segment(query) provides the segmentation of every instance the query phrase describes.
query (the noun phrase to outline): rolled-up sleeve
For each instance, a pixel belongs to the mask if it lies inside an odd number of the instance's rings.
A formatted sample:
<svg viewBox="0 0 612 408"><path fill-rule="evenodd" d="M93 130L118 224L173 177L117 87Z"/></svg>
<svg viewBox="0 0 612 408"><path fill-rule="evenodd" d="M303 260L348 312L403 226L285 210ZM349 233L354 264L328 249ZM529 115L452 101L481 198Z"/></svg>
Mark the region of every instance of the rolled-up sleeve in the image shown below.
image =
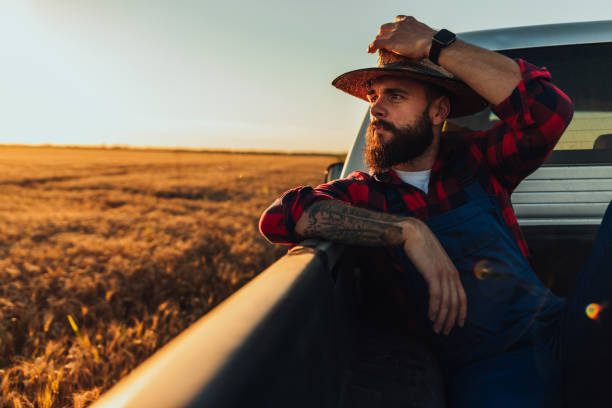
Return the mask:
<svg viewBox="0 0 612 408"><path fill-rule="evenodd" d="M472 134L472 156L490 169L510 193L516 186L546 160L571 120L573 113L573 105L569 97L551 82L551 76L547 69L538 67L519 59L517 63L521 69L522 79L508 98L491 108L501 121L489 130Z"/></svg>
<svg viewBox="0 0 612 408"><path fill-rule="evenodd" d="M314 188L308 186L295 188L285 192L266 209L260 218L259 227L260 231L269 242L290 245L300 242L304 238L295 232L295 226L306 209L316 201L334 199L362 206L367 199L367 182L370 177L367 173L359 172L353 172L346 178L333 181L329 183L320 185Z"/></svg>

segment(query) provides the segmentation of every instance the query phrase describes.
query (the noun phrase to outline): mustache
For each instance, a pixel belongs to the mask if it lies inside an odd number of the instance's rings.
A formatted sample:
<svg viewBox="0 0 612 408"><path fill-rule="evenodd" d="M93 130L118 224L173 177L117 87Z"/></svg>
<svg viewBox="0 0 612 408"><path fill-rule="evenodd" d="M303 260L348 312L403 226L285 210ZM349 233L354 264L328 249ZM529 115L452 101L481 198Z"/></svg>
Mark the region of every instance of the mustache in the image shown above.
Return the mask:
<svg viewBox="0 0 612 408"><path fill-rule="evenodd" d="M379 127L383 129L384 130L391 131L395 131L397 130L396 126L395 126L391 123L382 119L378 119L373 121L369 123L370 130L373 130L374 127Z"/></svg>

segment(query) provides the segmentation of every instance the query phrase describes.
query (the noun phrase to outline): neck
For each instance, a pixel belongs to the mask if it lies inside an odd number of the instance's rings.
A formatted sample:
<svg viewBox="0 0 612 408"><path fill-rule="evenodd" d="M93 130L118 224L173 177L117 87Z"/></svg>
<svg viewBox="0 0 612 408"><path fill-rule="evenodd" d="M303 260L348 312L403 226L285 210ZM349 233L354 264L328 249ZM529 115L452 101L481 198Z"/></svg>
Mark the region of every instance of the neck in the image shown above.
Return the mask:
<svg viewBox="0 0 612 408"><path fill-rule="evenodd" d="M428 170L432 168L438 155L439 150L440 136L439 134L434 134L434 139L431 144L425 152L421 155L417 157L406 162L400 163L396 165L392 166L392 168L402 171L419 171Z"/></svg>

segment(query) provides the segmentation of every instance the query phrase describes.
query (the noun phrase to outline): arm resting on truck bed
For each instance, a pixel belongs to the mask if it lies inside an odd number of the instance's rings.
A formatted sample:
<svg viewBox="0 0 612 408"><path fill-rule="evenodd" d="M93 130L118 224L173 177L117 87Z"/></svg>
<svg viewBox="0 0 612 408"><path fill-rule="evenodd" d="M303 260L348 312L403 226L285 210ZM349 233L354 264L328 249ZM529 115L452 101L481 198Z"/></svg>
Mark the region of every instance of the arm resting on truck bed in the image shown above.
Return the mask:
<svg viewBox="0 0 612 408"><path fill-rule="evenodd" d="M408 235L407 228L412 226L416 219L373 211L351 206L340 201L334 200L317 201L309 207L303 214L296 225L295 232L304 237L321 237L336 242L348 244L371 246L391 246L402 245Z"/></svg>
<svg viewBox="0 0 612 408"><path fill-rule="evenodd" d="M427 283L429 294L429 317L434 323L433 330L439 333L442 329L447 335L455 324L463 326L467 311L467 299L457 270L438 240L424 222L412 217L403 217L355 207L341 201L332 199L314 202L301 215L295 227L295 232L304 238L313 237L322 238L342 243L369 246L394 246L401 245L408 256Z"/></svg>

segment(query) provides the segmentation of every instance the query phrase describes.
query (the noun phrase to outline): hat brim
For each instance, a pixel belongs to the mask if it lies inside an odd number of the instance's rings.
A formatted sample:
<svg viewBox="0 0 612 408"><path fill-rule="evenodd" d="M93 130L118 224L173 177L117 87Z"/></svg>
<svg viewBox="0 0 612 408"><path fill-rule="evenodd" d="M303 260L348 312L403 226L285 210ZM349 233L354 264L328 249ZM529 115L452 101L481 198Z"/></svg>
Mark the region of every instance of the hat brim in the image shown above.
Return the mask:
<svg viewBox="0 0 612 408"><path fill-rule="evenodd" d="M431 83L448 91L451 107L449 118L465 116L473 114L481 111L488 106L488 102L463 82L456 79L448 78L441 75L436 72L430 72L426 73L408 70L404 68L380 68L376 67L356 70L342 74L332 81L332 85L341 90L368 102L367 95L367 82L378 77L386 75L390 75L414 79Z"/></svg>

